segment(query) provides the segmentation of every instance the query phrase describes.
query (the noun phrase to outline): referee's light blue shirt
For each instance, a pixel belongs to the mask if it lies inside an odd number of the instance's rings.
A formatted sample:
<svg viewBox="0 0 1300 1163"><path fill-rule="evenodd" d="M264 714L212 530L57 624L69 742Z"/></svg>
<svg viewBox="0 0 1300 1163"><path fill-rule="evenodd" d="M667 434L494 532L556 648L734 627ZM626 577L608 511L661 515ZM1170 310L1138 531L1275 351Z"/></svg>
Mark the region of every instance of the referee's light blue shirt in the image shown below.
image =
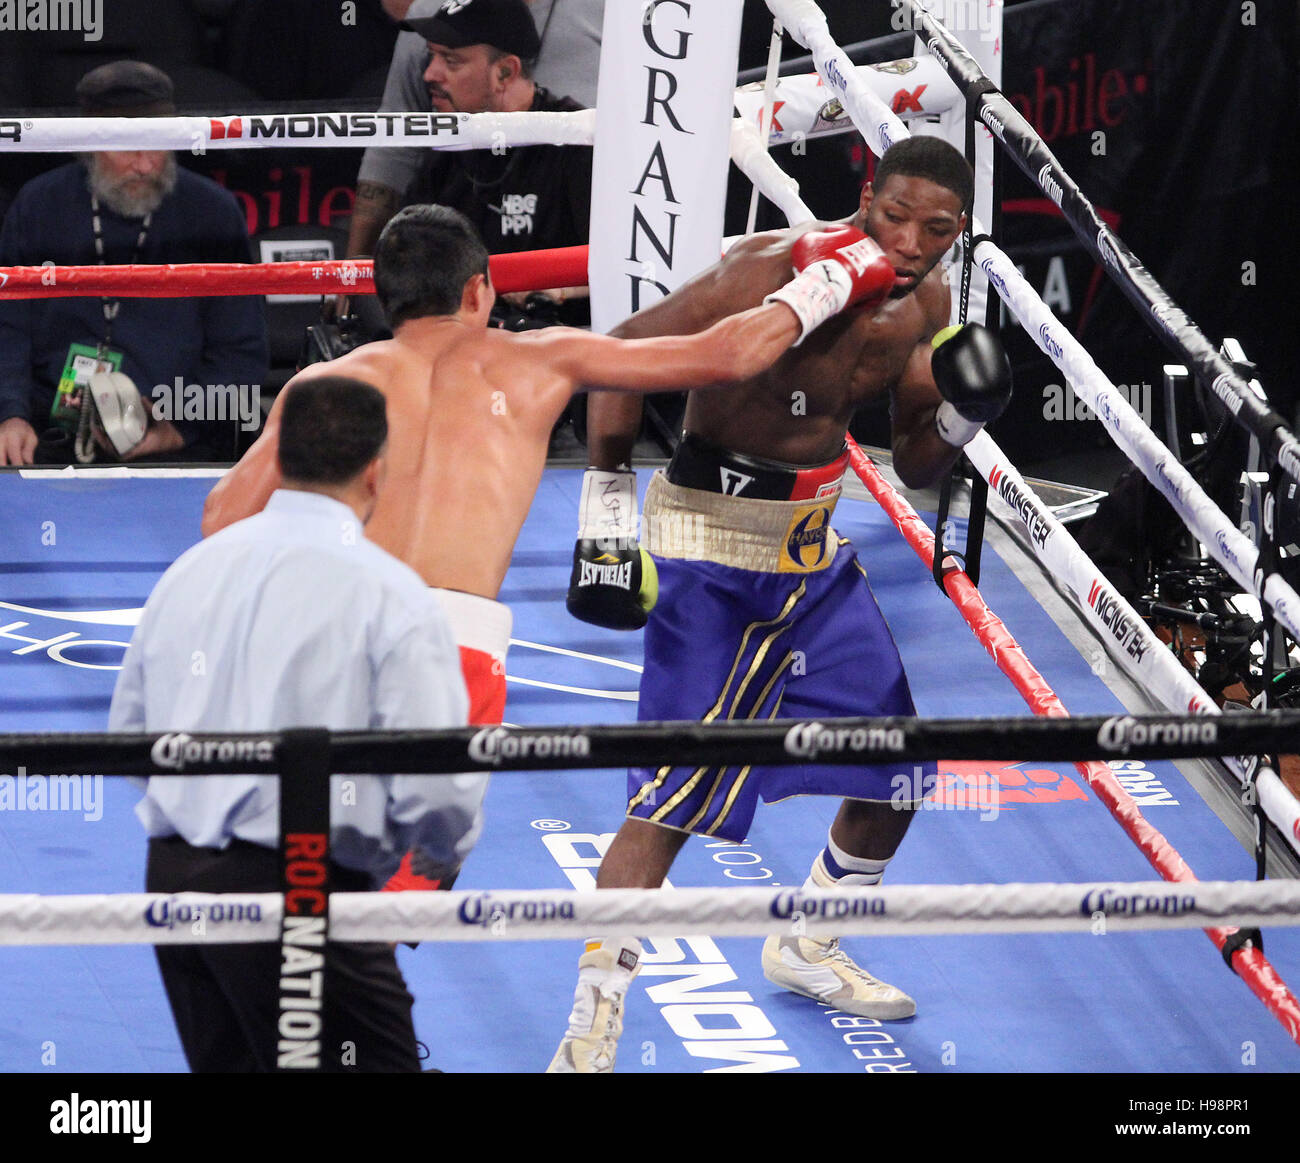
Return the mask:
<svg viewBox="0 0 1300 1163"><path fill-rule="evenodd" d="M261 512L191 547L162 576L147 602L119 674L110 710L110 731L256 732L315 726L333 729L431 729L466 725L468 702L455 643L435 598L417 573L369 541L351 508L320 494L280 489ZM458 869L479 835L486 774L450 776L331 776L332 857L342 865L371 872L381 884L411 847L445 873ZM272 848L278 843L278 780L272 776L150 777L137 812L151 838L178 834L194 846L225 848L233 837Z"/></svg>

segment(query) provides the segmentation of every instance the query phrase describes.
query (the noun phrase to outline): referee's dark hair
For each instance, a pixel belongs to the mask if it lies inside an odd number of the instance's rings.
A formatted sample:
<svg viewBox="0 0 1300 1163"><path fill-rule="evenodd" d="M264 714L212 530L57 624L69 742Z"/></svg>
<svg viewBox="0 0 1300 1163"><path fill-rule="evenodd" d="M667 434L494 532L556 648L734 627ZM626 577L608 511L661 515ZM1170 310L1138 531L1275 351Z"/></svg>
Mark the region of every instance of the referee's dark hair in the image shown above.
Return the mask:
<svg viewBox="0 0 1300 1163"><path fill-rule="evenodd" d="M386 399L380 391L369 384L339 375L310 379L289 389L281 412L278 452L280 469L285 479L305 484L336 485L351 481L379 454L387 439Z"/></svg>

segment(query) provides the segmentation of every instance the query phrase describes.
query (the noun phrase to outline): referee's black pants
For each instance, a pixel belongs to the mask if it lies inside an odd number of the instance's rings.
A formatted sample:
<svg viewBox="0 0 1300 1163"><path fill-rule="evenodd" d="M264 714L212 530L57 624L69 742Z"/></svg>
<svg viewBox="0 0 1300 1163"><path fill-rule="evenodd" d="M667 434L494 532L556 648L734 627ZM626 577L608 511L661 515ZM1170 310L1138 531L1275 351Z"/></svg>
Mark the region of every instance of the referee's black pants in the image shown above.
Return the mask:
<svg viewBox="0 0 1300 1163"><path fill-rule="evenodd" d="M191 944L154 946L163 982L190 1069L195 1072L267 1072L276 1070L279 1009L280 947L276 941L247 944ZM413 1000L400 973L393 948L385 943L328 943L324 950L321 1070L329 1072L418 1072L421 1068L411 1015ZM160 893L279 892L282 887L280 858L275 850L236 840L225 851L191 846L178 836L149 840L146 891ZM331 887L340 891L365 891L371 888L368 875L330 863Z"/></svg>

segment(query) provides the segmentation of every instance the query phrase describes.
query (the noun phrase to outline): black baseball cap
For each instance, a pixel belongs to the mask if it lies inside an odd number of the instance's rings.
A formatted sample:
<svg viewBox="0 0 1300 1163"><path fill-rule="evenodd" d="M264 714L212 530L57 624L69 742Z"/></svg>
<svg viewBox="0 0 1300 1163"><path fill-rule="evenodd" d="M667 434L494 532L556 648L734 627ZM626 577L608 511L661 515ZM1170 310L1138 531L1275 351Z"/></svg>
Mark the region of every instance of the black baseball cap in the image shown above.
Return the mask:
<svg viewBox="0 0 1300 1163"><path fill-rule="evenodd" d="M86 73L76 87L76 98L86 115L138 116L170 115L175 113L173 84L168 75L156 67L140 61L121 60L100 66Z"/></svg>
<svg viewBox="0 0 1300 1163"><path fill-rule="evenodd" d="M540 51L541 42L533 19L525 0L415 0L400 27L418 34L427 41L452 48L460 48L478 44L485 44L528 61L535 59Z"/></svg>

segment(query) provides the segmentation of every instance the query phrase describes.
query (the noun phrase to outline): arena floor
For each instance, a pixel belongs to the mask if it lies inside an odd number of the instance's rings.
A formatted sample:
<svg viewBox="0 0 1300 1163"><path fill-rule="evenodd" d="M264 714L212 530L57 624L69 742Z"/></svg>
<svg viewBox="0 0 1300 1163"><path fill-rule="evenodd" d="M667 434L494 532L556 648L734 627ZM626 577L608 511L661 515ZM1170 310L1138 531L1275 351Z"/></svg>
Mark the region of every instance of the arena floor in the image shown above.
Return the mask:
<svg viewBox="0 0 1300 1163"><path fill-rule="evenodd" d="M1155 934L909 937L844 942L852 955L917 998L918 1014L907 1021L868 1026L767 984L759 966L760 939L690 939L654 942L631 992L617 1069L627 1073L738 1071L858 1072L887 1068L928 1073L1247 1073L1296 1070L1300 1051L1198 931ZM210 478L107 479L0 473L0 675L0 731L101 730L129 625L94 612L138 608L165 567L194 540ZM949 783L997 786L999 811L929 810L918 819L889 870L888 884L1156 879L1154 872L1071 767L1028 762L1010 765L943 764ZM185 1064L148 946L0 948L0 1069L11 1072L179 1072ZM515 612L507 723L623 722L634 718L640 636L609 633L575 622L563 610L580 480L575 469L548 469L501 596ZM451 1073L543 1071L566 1022L580 949L571 942L478 943L399 950L429 1063ZM836 528L852 537L901 648L923 716L1021 715L1024 705L880 510L867 500L845 499L836 515ZM584 888L622 817L623 772L500 773L489 791L485 832L457 888ZM141 892L146 843L131 809L138 795L125 779L102 779L102 795L78 811L0 810L0 893ZM761 807L748 844L688 842L672 873L679 887L801 884L835 809L831 801L801 799ZM1005 563L986 551L981 590L1073 713L1108 713L1122 708L1116 696ZM1166 835L1202 879L1252 879L1253 859L1174 763L1124 771L1148 819ZM1267 934L1267 955L1283 977L1300 978L1300 933L1282 928Z"/></svg>

